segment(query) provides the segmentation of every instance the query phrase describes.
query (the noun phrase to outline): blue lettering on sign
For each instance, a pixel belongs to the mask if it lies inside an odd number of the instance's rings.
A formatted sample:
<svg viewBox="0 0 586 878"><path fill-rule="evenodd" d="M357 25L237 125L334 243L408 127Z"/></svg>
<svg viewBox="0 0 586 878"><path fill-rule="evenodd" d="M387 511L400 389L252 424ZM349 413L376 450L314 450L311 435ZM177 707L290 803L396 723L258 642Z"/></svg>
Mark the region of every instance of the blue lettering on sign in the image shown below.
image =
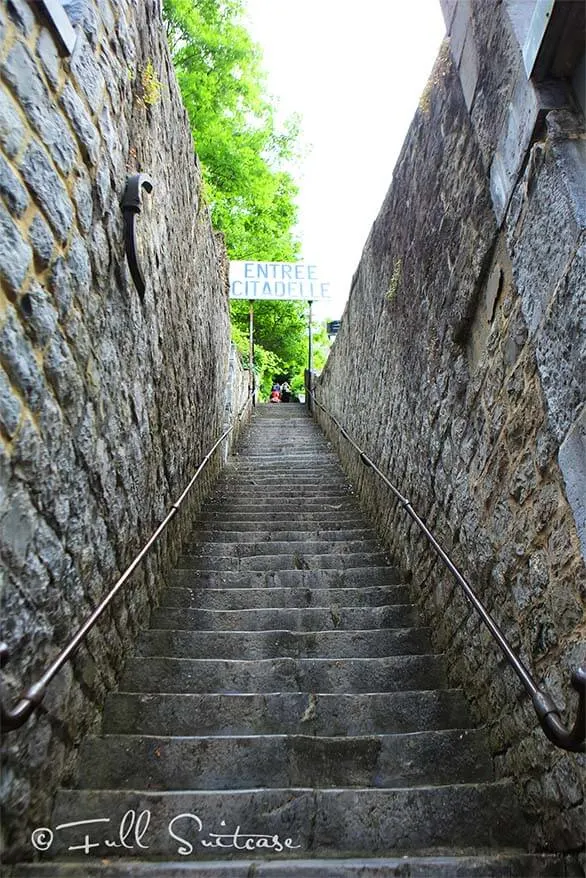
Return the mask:
<svg viewBox="0 0 586 878"><path fill-rule="evenodd" d="M230 294L231 298L284 299L315 300L329 298L330 284L319 280L319 273L316 264L269 262L235 261L230 266Z"/></svg>

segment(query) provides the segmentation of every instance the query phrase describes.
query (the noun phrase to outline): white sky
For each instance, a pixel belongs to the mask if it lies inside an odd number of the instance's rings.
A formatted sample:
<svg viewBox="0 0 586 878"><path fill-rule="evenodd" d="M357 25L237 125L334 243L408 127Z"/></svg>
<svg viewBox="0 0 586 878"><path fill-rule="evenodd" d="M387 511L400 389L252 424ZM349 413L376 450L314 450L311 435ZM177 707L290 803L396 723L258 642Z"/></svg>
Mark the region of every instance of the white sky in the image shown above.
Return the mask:
<svg viewBox="0 0 586 878"><path fill-rule="evenodd" d="M246 0L248 15L246 25L253 39L262 46L269 88L285 117L296 111L302 115L302 140L310 149L296 178L300 186L298 236L302 243L302 260L317 264L321 279L330 281L334 297L329 304L316 309L316 317L340 318L363 247L391 181L393 168L446 31L438 0Z"/></svg>

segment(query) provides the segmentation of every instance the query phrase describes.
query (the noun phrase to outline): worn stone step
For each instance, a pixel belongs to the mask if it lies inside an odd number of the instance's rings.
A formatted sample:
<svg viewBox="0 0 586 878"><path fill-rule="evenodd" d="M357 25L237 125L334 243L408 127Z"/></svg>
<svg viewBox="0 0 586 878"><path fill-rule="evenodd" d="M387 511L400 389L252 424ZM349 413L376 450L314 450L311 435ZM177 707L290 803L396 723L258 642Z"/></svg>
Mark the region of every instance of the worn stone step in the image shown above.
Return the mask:
<svg viewBox="0 0 586 878"><path fill-rule="evenodd" d="M473 729L455 729L395 735L329 737L302 735L282 735L179 737L156 737L132 735L111 735L87 738L81 748L77 787L94 789L205 790L298 787L402 787L422 784L433 785L488 781L492 779L492 768L484 733Z"/></svg>
<svg viewBox="0 0 586 878"><path fill-rule="evenodd" d="M316 483L310 480L304 483L298 482L292 485L287 476L282 476L280 485L276 482L263 482L259 479L255 480L245 479L235 479L215 490L207 502L207 506L227 500L243 502L248 498L273 500L303 498L319 500L335 500L339 497L354 497L353 491L342 478L334 485L331 481Z"/></svg>
<svg viewBox="0 0 586 878"><path fill-rule="evenodd" d="M314 631L381 629L404 627L413 627L416 623L416 615L411 604L386 605L371 607L346 607L333 604L325 607L216 610L181 608L177 609L163 608L154 610L150 623L153 628L199 631L260 631L265 630Z"/></svg>
<svg viewBox="0 0 586 878"><path fill-rule="evenodd" d="M267 452L262 456L246 454L245 459L252 472L280 473L287 472L287 476L292 478L297 474L316 474L335 471L337 477L343 472L340 467L339 460L329 452L317 451L309 452L293 451L288 449L286 453L282 453L277 450Z"/></svg>
<svg viewBox="0 0 586 878"><path fill-rule="evenodd" d="M309 543L320 542L329 543L341 541L348 543L359 541L374 541L379 548L380 544L374 531L368 528L308 530L292 530L290 522L287 529L283 528L279 530L267 529L230 530L227 525L223 527L210 527L193 531L190 535L189 543L198 544L206 542L211 545L240 543L251 544L283 542L292 543Z"/></svg>
<svg viewBox="0 0 586 878"><path fill-rule="evenodd" d="M380 543L375 540L364 540L340 541L333 540L299 541L275 539L268 541L244 542L240 541L234 542L223 541L218 543L214 542L197 543L189 541L183 546L183 555L218 555L222 557L236 556L242 558L264 555L296 555L301 558L306 555L335 554L343 555L377 553L381 551Z"/></svg>
<svg viewBox="0 0 586 878"><path fill-rule="evenodd" d="M161 608L191 608L223 610L252 609L320 607L335 605L350 607L369 607L409 603L408 587L402 585L354 588L352 587L323 589L303 588L241 588L170 587L165 590L161 603Z"/></svg>
<svg viewBox="0 0 586 878"><path fill-rule="evenodd" d="M275 692L352 693L381 692L421 689L434 689L446 684L441 656L427 654L410 656L394 656L381 658L321 659L282 658L262 660L189 659L158 657L133 657L127 660L120 684L121 689L129 692L170 693L179 692L190 693L270 693Z"/></svg>
<svg viewBox="0 0 586 878"><path fill-rule="evenodd" d="M430 630L423 628L403 628L374 631L326 631L302 633L283 630L261 631L225 631L219 632L168 630L150 630L142 634L137 649L139 655L183 658L219 658L248 660L285 657L300 658L378 658L393 655L424 654L430 652Z"/></svg>
<svg viewBox="0 0 586 878"><path fill-rule="evenodd" d="M393 876L409 878L506 878L561 878L583 874L576 863L576 871L568 871L562 855L530 854L510 850L498 853L468 852L462 851L459 855L411 856L376 858L313 858L309 860L217 860L213 862L159 862L111 860L97 864L84 861L73 862L21 864L11 873L11 878L116 878L223 878L330 878L389 878Z"/></svg>
<svg viewBox="0 0 586 878"><path fill-rule="evenodd" d="M123 734L131 730L136 734L155 735L210 735L297 734L338 736L412 732L428 730L471 727L471 719L461 690L440 689L423 691L372 692L367 694L258 693L240 694L152 694L121 692L112 693L107 697L103 722L103 733Z"/></svg>
<svg viewBox="0 0 586 878"><path fill-rule="evenodd" d="M214 493L222 493L225 488L230 486L269 487L280 488L285 484L290 487L301 486L305 487L318 486L324 488L329 486L351 488L352 484L339 465L327 467L320 466L310 473L306 467L290 468L283 469L276 472L270 469L261 470L257 467L247 467L243 466L226 468L225 473L218 481Z"/></svg>
<svg viewBox="0 0 586 878"><path fill-rule="evenodd" d="M364 516L357 507L342 509L308 510L304 508L294 512L290 510L285 511L281 509L271 511L270 517L264 510L250 512L242 511L203 509L194 520L195 525L198 521L213 522L238 522L244 524L253 522L261 524L263 529L278 523L285 523L290 527L293 522L297 524L305 522L309 523L314 527L316 522L320 526L345 526L348 521L364 523Z"/></svg>
<svg viewBox="0 0 586 878"><path fill-rule="evenodd" d="M346 485L350 484L348 477L336 459L332 458L328 464L320 454L318 465L312 468L308 467L306 462L296 463L290 459L283 465L275 469L272 461L268 463L264 462L249 463L246 458L242 458L232 466L226 469L226 481L233 479L259 479L277 484L283 484L283 480L289 481L295 484L311 481L312 483L334 481L340 480Z"/></svg>
<svg viewBox="0 0 586 878"><path fill-rule="evenodd" d="M357 501L354 496L346 494L341 496L301 497L260 497L256 496L237 498L228 498L210 503L204 507L204 511L221 513L230 511L234 513L257 512L264 514L266 522L270 521L273 512L280 513L294 513L338 511L358 511Z"/></svg>
<svg viewBox="0 0 586 878"><path fill-rule="evenodd" d="M169 574L168 581L178 587L198 588L202 587L220 588L225 587L248 588L262 588L285 587L319 589L385 586L401 583L401 572L395 567L390 565L375 567L355 567L324 569L303 569L252 571L243 570L237 571L222 570L212 571L204 571L193 569L176 569Z"/></svg>
<svg viewBox="0 0 586 878"><path fill-rule="evenodd" d="M506 847L526 845L528 831L520 816L512 787L508 782L431 786L402 789L282 789L167 792L92 790L60 790L56 797L52 824L56 826L80 820L105 819L109 821L82 827L70 826L57 831L49 856L79 856L79 851L66 850L83 843L86 834L97 847L91 849L91 857L111 858L113 851L103 843L106 839L115 840L124 815L131 810L138 816L147 810L151 818L141 837L142 845L148 845L149 858L177 858L181 847L185 856L214 858L219 851L201 846L202 839L210 840L210 833L233 835L238 826L240 837L251 833L290 841L291 849L284 851L288 857L333 854L338 855L428 853L438 848L454 851L461 847ZM136 845L123 853L125 857L144 856L144 850ZM231 857L249 857L250 852L230 850Z"/></svg>
<svg viewBox="0 0 586 878"><path fill-rule="evenodd" d="M223 570L232 571L257 571L305 569L309 570L324 569L339 569L357 567L379 567L391 564L384 552L356 552L344 554L340 552L316 554L307 554L300 551L294 553L258 554L246 557L196 554L181 554L177 564L178 568L191 569L210 572Z"/></svg>

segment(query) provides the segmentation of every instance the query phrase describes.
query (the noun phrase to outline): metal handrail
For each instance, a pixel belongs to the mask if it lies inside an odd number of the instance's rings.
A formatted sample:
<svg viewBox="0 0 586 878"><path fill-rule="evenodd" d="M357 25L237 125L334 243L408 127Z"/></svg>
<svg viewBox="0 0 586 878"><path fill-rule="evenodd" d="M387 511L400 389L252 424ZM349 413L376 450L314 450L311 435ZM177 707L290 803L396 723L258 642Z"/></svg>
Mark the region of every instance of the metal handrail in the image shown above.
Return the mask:
<svg viewBox="0 0 586 878"><path fill-rule="evenodd" d="M12 709L6 709L0 698L0 730L11 731L20 727L26 722L41 703L46 693L48 685L73 654L115 597L165 530L178 511L197 479L216 450L234 429L242 416L251 399L251 394L249 390L246 400L236 416L231 426L224 431L204 458L186 487L165 518L153 533L148 541L97 607L66 646L54 660L39 679L24 691ZM9 650L6 643L0 643L0 667L4 667L9 658Z"/></svg>
<svg viewBox="0 0 586 878"><path fill-rule="evenodd" d="M586 667L580 666L572 672L571 683L579 696L576 720L573 727L568 731L561 720L560 711L552 697L543 686L539 685L530 672L513 650L499 626L455 565L413 508L410 502L391 482L349 435L332 413L327 410L316 398L314 391L308 390L309 394L314 404L330 418L343 436L356 449L363 464L374 471L389 488L399 503L416 523L436 552L462 588L467 599L472 605L490 632L504 654L509 664L517 674L530 696L544 733L554 745L571 752L586 752Z"/></svg>

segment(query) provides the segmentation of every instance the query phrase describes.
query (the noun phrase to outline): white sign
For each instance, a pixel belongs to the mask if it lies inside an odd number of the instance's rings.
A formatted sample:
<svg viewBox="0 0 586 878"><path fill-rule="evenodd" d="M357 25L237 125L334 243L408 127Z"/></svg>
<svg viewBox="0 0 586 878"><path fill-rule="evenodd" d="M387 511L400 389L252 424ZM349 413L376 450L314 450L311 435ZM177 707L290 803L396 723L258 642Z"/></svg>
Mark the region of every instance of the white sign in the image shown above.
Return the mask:
<svg viewBox="0 0 586 878"><path fill-rule="evenodd" d="M317 266L303 263L231 261L229 273L230 283L230 298L254 300L294 300L317 301L330 298L329 283L321 280L318 276Z"/></svg>

